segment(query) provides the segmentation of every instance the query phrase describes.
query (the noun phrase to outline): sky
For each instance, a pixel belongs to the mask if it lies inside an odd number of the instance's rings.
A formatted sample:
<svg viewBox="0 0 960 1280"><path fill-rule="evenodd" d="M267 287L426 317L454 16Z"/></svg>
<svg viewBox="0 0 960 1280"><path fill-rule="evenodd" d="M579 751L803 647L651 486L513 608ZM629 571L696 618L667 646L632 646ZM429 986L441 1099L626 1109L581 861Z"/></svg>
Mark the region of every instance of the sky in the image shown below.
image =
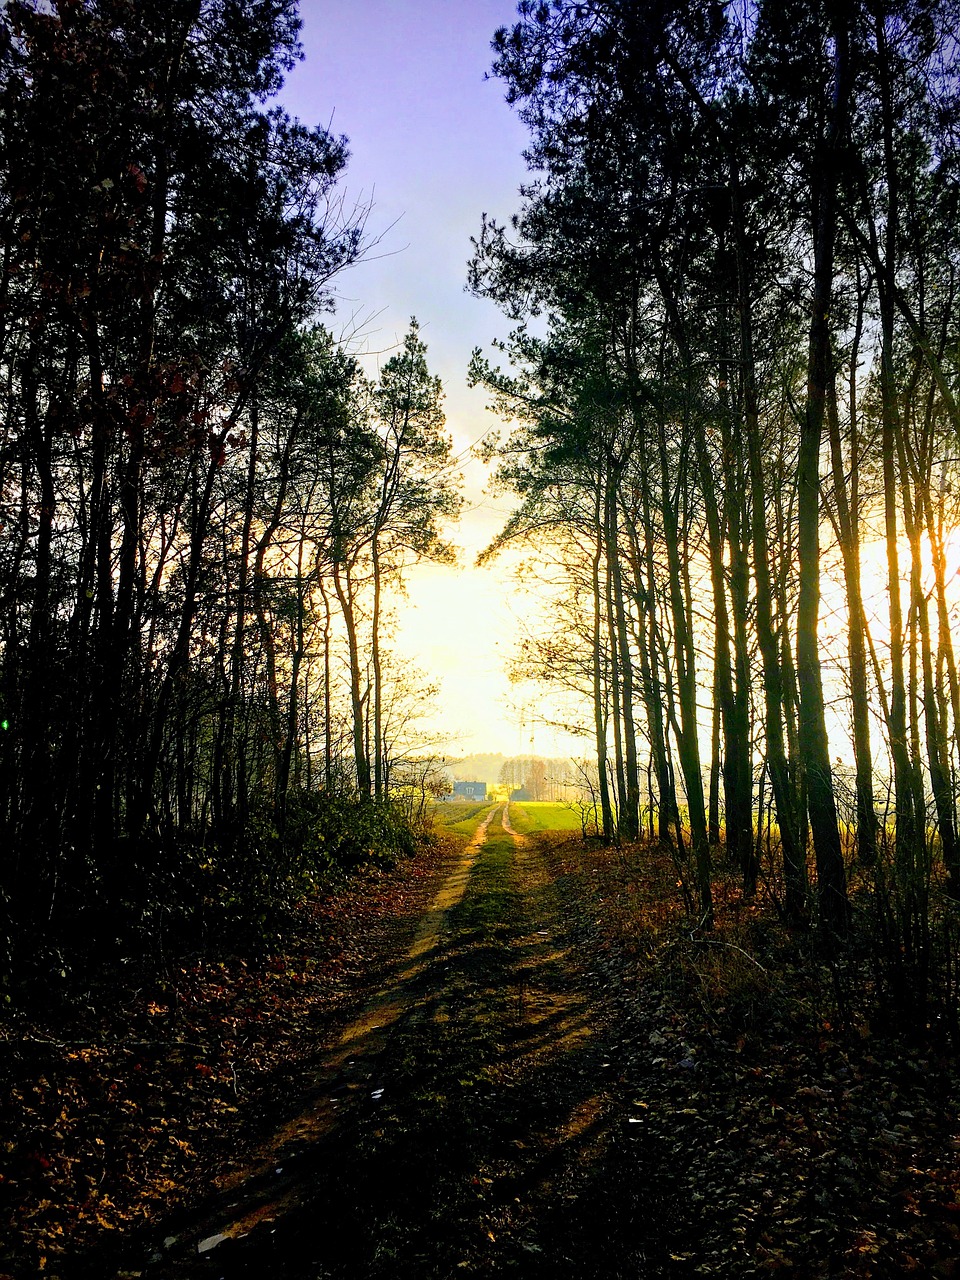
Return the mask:
<svg viewBox="0 0 960 1280"><path fill-rule="evenodd" d="M448 429L460 454L498 423L485 409L485 393L465 385L470 351L508 333L509 323L494 305L466 294L466 265L484 212L505 220L517 208L526 133L504 100L503 84L486 76L492 57L490 42L496 29L514 21L513 0L301 0L303 63L290 74L281 97L287 109L308 124L322 124L349 138L350 159L341 186L350 202L372 202L367 231L380 240L363 261L337 279L338 309L332 328L358 334L372 372L399 342L412 315L419 320L431 370L444 381ZM498 751L567 754L575 745L537 724L537 691L510 687L506 674L531 584L530 574L503 562L478 570L473 561L504 524L510 497L484 495L484 467L465 459L465 514L451 536L463 548L459 568L424 567L411 572L408 599L401 608L398 647L404 657L442 685L438 724L451 735L450 752Z"/></svg>

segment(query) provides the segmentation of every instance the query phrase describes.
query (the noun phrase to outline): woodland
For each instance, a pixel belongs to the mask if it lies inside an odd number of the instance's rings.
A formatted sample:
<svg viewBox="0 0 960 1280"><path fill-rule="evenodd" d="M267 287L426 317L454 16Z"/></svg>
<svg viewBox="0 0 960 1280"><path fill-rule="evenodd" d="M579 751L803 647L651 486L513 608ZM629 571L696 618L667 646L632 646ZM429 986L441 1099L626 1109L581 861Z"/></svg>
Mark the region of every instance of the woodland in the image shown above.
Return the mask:
<svg viewBox="0 0 960 1280"><path fill-rule="evenodd" d="M937 974L952 985L960 866L956 804L960 703L956 656L957 388L958 11L951 4L780 4L520 4L517 24L496 34L494 69L529 132L529 182L508 226L485 218L470 269L470 286L517 322L494 361L477 352L470 372L512 427L488 442L502 484L521 500L490 555L516 539L555 546L567 586L555 633L526 648L520 667L590 699L595 742L598 825L606 839L654 838L675 850L681 889L700 925L710 926L714 849L738 869L747 900L762 888L785 919L842 943L857 922L884 943L906 1004L921 1002Z"/></svg>
<svg viewBox="0 0 960 1280"><path fill-rule="evenodd" d="M532 545L555 569L551 621L519 649L514 672L560 698L590 757L562 780L579 794L555 875L583 891L563 909L598 933L607 998L644 1005L625 974L666 947L723 948L755 1001L759 969L767 994L730 1038L737 1054L768 1012L784 1060L794 1008L817 1006L811 1064L835 1029L868 1038L882 1022L904 1038L883 1062L899 1072L903 1045L948 1069L960 1044L960 672L952 637L960 607L960 6L953 0L520 1L513 23L492 35L492 71L527 131L527 178L509 221L478 215L467 288L502 308L508 333L467 371L504 424L481 448L514 512L482 559ZM335 280L374 246L368 210L342 196L348 140L288 116L276 96L299 56L297 0L10 0L0 20L0 996L5 1058L32 1137L13 1186L71 1180L38 1138L74 1105L30 1054L61 1050L140 1114L139 1079L166 1018L186 1066L170 1109L198 1127L238 1099L236 1062L256 1052L278 1073L337 984L339 947L371 982L383 919L425 911L451 846L477 829L434 818L449 781L411 727L434 688L393 657L390 620L415 562L452 563L462 479L417 321L374 379L330 327ZM517 756L496 781L553 801L543 761ZM921 1226L889 1271L810 1269L809 1275L901 1274L919 1268ZM705 1055L733 998L722 997L701 1026ZM136 1122L131 1119L124 1177L135 1200ZM682 1039L650 1021L643 1045ZM780 941L758 952L745 920ZM601 894L587 874L595 861L613 887ZM604 959L630 935L622 970ZM73 1217L95 1219L92 1190Z"/></svg>
<svg viewBox="0 0 960 1280"><path fill-rule="evenodd" d="M5 852L0 878L6 975L54 983L112 960L236 940L251 944L320 872L413 849L411 814L396 798L405 759L395 743L422 689L393 669L383 629L387 600L411 559L452 557L440 525L459 505L440 399L415 322L373 383L320 323L334 278L369 248L363 208L346 208L335 186L347 159L345 140L291 118L271 101L298 54L296 5L288 3L108 3L10 4L2 21L3 225L2 333L4 380L0 786ZM411 769L406 798L424 781L424 769Z"/></svg>

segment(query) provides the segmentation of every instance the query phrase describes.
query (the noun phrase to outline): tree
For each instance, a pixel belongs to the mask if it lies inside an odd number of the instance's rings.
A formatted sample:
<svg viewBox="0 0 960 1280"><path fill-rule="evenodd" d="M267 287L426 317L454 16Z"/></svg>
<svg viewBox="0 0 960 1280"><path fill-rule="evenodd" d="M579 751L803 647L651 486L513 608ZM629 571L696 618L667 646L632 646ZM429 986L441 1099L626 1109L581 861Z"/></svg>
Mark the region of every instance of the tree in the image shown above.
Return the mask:
<svg viewBox="0 0 960 1280"><path fill-rule="evenodd" d="M410 557L451 563L456 553L441 535L440 521L455 517L461 505L452 463L452 442L444 432L441 381L428 372L425 345L420 338L416 319L412 319L400 351L385 363L372 402L382 454L370 536L370 553L373 587L370 646L373 677L373 786L376 797L384 794L387 763L385 753L383 676L381 647L382 597L386 577L401 585L404 567Z"/></svg>
<svg viewBox="0 0 960 1280"><path fill-rule="evenodd" d="M0 179L3 195L2 339L7 425L1 460L9 514L2 533L2 700L8 722L2 805L11 852L2 883L25 955L42 933L65 944L97 936L137 865L148 869L157 833L206 811L208 788L196 756L171 795L168 763L200 750L211 689L199 659L210 627L234 636L229 603L218 590L221 479L243 455L248 515L255 497L263 387L292 334L323 305L330 277L361 251L364 224L340 208L332 192L347 155L343 140L300 124L267 103L298 54L295 4L181 0L160 7L118 0L8 5L2 21ZM241 548L240 614L247 613L253 523Z"/></svg>
<svg viewBox="0 0 960 1280"><path fill-rule="evenodd" d="M512 398L540 425L507 441L505 475L524 501L516 528L530 527L530 500L570 479L554 405L572 422L583 411L586 371L601 365L620 402L620 431L637 437L627 456L608 455L608 478L623 520L611 521L603 487L598 413L589 432L568 435L594 468L580 472L581 504L564 499L571 529L597 494L595 679L597 717L598 758L605 762L608 736L617 792L627 795L627 703L659 685L661 697L645 701L650 764L666 797L673 750L681 764L703 916L709 918L708 826L702 823L704 705L714 728L710 827L719 829L721 775L725 844L740 865L746 894L758 883L752 776L770 774L784 911L798 925L805 921L807 841L812 838L820 922L830 939L841 938L850 923L826 709L843 695L827 674L838 653L820 618L825 565L837 546L846 596L845 632L859 855L870 866L886 844L875 814L871 716L883 718L896 796L896 872L919 955L933 853L924 814L929 792L948 886L957 860L945 716L957 717L949 621L935 556L934 610L922 588L922 538L939 548L931 466L951 467L934 423L956 423L956 398L943 358L957 274L944 197L956 169L955 4L824 5L812 0L749 7L554 2L520 5L517 22L494 35L494 67L530 133L530 177L510 225L484 220L469 275L472 289L498 302L513 321L545 312L547 339L507 344L518 369ZM870 521L882 513L888 568L889 657L873 643L861 580ZM477 362L481 376L509 408L503 379ZM559 504L541 529L566 538ZM626 620L629 643L606 643ZM636 593L626 618L617 604Z"/></svg>

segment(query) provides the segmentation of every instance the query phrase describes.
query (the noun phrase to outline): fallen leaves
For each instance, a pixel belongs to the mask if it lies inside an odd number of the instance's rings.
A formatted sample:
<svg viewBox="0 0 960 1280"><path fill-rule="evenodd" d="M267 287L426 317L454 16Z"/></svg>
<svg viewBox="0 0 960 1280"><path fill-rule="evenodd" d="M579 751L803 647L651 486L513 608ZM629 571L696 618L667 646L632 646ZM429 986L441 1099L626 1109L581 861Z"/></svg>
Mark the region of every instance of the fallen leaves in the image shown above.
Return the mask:
<svg viewBox="0 0 960 1280"><path fill-rule="evenodd" d="M141 985L104 985L83 1004L45 1021L21 1019L0 1030L0 1266L24 1280L49 1271L55 1261L88 1248L100 1237L151 1221L192 1192L208 1187L221 1168L240 1157L256 1118L302 1088L309 1063L338 1017L358 1000L420 918L451 851L436 846L392 871L367 874L321 900L305 903L284 951L256 963L240 958L183 962L161 977L144 975Z"/></svg>
<svg viewBox="0 0 960 1280"><path fill-rule="evenodd" d="M758 906L739 903L729 890L718 894L718 927L708 946L692 935L674 901L671 867L649 851L591 849L589 867L576 840L543 841L582 989L607 1016L605 1038L590 1061L589 1088L603 1088L605 1107L620 1106L604 1147L609 1173L570 1161L558 1194L553 1226L579 1225L566 1205L605 1175L593 1204L622 1209L623 1250L644 1226L644 1245L666 1270L727 1280L785 1272L811 1280L889 1280L901 1274L960 1280L960 1085L955 1064L929 1046L909 1045L870 1020L867 999L838 1018L829 975ZM57 1024L22 1024L1 1042L7 1118L0 1133L0 1232L8 1241L0 1263L25 1278L55 1272L57 1260L159 1214L243 1154L238 1127L298 1089L323 1038L403 952L397 941L421 917L443 857L366 879L342 894L309 904L286 948L257 965L239 960L183 963L161 983L113 990L109 1012L80 1009ZM527 1138L549 1122L528 1117L504 1139L496 1176L543 1160L543 1143ZM524 1239L530 1204L517 1198L482 1230L488 1244L540 1252ZM446 1083L467 1120L492 1103L484 1070L469 1061ZM366 1096L373 1141L388 1142L397 1083L378 1075ZM534 1079L546 1071L553 1041L547 1037L523 1068ZM437 1044L447 1045L456 1022L436 1015ZM519 1091L522 1073L515 1060L499 1084ZM492 1200L490 1178L475 1175L470 1192ZM551 1117L556 1091L542 1100Z"/></svg>
<svg viewBox="0 0 960 1280"><path fill-rule="evenodd" d="M929 1048L922 1050L871 1024L869 982L857 993L860 1005L836 1016L830 975L758 905L741 904L727 886L718 893L718 926L709 946L692 936L678 909L663 906L671 868L653 849L592 850L588 868L574 845L555 844L550 860L569 912L577 914L582 963L613 1001L620 1048L615 1056L634 1128L618 1130L628 1153L620 1176L666 1183L667 1211L657 1225L666 1253L692 1274L734 1279L783 1270L811 1280L880 1280L905 1274L950 1275L960 1252L960 1164L957 1153L959 1077L956 1064ZM646 1163L652 1150L663 1153L664 1166L653 1172ZM638 1124L635 1097L649 1104Z"/></svg>

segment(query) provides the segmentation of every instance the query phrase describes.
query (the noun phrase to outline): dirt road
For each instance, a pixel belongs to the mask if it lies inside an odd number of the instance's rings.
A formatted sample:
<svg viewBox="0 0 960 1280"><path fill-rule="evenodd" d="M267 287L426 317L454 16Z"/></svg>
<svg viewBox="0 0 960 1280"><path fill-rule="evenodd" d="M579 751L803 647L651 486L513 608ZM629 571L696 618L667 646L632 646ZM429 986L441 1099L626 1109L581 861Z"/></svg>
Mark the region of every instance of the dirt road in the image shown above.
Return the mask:
<svg viewBox="0 0 960 1280"><path fill-rule="evenodd" d="M487 1275L617 1275L636 1274L637 1247L624 1251L624 1223L612 1222L607 1165L596 1157L610 1140L611 1125L622 1127L622 1104L610 1089L604 1012L579 970L553 884L535 839L516 834L505 806L492 809L450 874L425 918L395 981L375 996L327 1054L312 1101L267 1144L257 1165L244 1171L191 1222L153 1247L152 1256L134 1268L157 1280L177 1276L328 1278Z"/></svg>
<svg viewBox="0 0 960 1280"><path fill-rule="evenodd" d="M681 919L661 925L673 867L653 850L619 850L548 835L518 836L505 809L495 808L450 868L417 932L362 1008L316 1063L309 1096L228 1184L222 1173L207 1203L169 1222L152 1240L85 1260L86 1270L61 1272L57 1280L409 1280L512 1276L548 1280L754 1280L786 1268L808 1280L888 1280L914 1273L958 1280L956 1077L952 1067L851 1027L834 1035L826 985L818 995L805 968L802 987L790 997L774 950L787 942L771 921L754 921L755 938L770 942L760 961L723 936L695 937Z"/></svg>

